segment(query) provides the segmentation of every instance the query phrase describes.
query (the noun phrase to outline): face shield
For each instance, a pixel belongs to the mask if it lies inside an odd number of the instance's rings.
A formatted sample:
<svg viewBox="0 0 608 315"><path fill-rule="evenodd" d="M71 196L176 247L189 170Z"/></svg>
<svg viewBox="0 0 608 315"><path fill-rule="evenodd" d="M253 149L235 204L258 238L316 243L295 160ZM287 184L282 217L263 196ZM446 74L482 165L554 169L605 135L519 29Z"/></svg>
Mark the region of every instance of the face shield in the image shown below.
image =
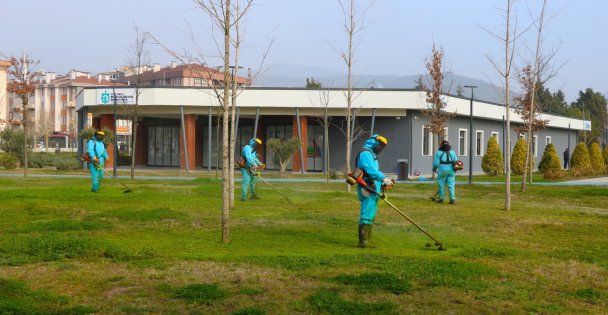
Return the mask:
<svg viewBox="0 0 608 315"><path fill-rule="evenodd" d="M377 155L384 149L387 144L387 140L385 137L378 135L380 136L376 136L375 139L377 141L377 145L373 148L374 153Z"/></svg>

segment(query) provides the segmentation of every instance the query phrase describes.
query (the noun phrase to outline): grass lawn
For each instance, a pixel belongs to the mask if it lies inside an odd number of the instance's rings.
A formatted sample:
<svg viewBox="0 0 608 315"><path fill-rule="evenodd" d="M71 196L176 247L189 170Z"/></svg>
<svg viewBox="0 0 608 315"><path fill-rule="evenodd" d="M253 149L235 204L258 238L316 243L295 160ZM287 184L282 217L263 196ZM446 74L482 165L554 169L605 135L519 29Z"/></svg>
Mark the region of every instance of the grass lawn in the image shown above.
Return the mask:
<svg viewBox="0 0 608 315"><path fill-rule="evenodd" d="M357 249L358 200L355 193L344 193L345 183L273 183L293 200L292 205L260 181L261 200L238 202L231 212L229 245L220 242L220 181L208 179L159 181L124 180L135 192L125 194L121 186L106 178L99 193L90 193L90 180L77 178L11 178L0 178L0 313L103 314L381 314L562 313L567 314L606 313L608 309L608 189L604 187L530 185L524 195L513 185L512 211L501 211L504 204L502 185L458 185L456 205L438 205L429 201L435 185L421 184L399 185L388 194L391 201L447 246L447 252L425 247L428 238L381 201L373 233L373 248Z"/></svg>

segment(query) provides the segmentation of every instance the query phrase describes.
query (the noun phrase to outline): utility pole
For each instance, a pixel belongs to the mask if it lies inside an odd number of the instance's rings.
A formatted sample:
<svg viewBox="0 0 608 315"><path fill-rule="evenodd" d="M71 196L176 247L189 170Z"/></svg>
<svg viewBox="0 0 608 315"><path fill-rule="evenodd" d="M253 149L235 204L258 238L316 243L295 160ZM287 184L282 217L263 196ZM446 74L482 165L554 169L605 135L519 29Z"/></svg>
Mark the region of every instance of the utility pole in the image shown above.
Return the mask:
<svg viewBox="0 0 608 315"><path fill-rule="evenodd" d="M472 184L472 180L473 160L473 153L472 149L473 145L473 105L474 93L474 89L478 87L479 86L467 85L463 86L466 88L471 88L470 108L469 141L469 173L468 184Z"/></svg>

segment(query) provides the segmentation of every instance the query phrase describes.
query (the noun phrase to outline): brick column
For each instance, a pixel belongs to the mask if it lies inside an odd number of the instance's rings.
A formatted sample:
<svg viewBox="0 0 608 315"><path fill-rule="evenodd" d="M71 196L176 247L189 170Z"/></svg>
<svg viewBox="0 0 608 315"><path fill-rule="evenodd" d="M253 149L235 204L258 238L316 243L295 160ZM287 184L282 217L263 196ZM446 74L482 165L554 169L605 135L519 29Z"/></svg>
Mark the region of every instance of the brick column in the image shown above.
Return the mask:
<svg viewBox="0 0 608 315"><path fill-rule="evenodd" d="M102 114L101 116L100 114L99 126L98 130L102 130L102 129L106 128L110 130L114 130L114 118L113 114ZM105 168L108 169L113 169L114 161L113 163L114 157L114 147L112 143L108 143L106 147L106 151L111 160L107 164L106 162Z"/></svg>
<svg viewBox="0 0 608 315"><path fill-rule="evenodd" d="M307 170L307 162L306 158L307 146L307 116L300 116L301 140L302 150L298 149L293 157L293 166L292 168L293 172L301 172L301 166L300 159L302 158L300 154L301 151L304 153L304 174ZM293 133L294 137L298 138L298 131L297 120L296 116L293 116Z"/></svg>
<svg viewBox="0 0 608 315"><path fill-rule="evenodd" d="M196 159L195 161L196 154L195 150L196 144L195 138L196 134L196 114L184 114L184 124L186 132L186 137L188 153L189 170L195 169ZM180 170L186 170L185 152L184 148L183 132L180 125L180 132L179 136L180 142Z"/></svg>
<svg viewBox="0 0 608 315"><path fill-rule="evenodd" d="M135 151L135 156L132 158L135 158L135 165L145 165L147 160L147 143L148 145L147 133L145 130L143 121L139 121L137 128L137 133L136 131L137 141Z"/></svg>

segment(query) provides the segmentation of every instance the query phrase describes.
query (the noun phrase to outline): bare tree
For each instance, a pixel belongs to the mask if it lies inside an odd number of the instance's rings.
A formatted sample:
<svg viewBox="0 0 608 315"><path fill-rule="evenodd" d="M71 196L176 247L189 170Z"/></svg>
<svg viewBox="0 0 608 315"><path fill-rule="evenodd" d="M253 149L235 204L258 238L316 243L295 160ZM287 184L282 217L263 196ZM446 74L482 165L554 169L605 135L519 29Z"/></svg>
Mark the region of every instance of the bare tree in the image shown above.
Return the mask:
<svg viewBox="0 0 608 315"><path fill-rule="evenodd" d="M48 111L41 105L38 122L34 124L34 132L36 139L40 138L44 138L45 151L48 152L48 146L49 134L54 131L54 116L52 112Z"/></svg>
<svg viewBox="0 0 608 315"><path fill-rule="evenodd" d="M38 71L33 71L33 68L39 64L39 61L31 59L26 55L24 54L22 58L10 57L11 65L8 71L8 76L7 91L16 95L21 99L21 107L20 111L21 115L21 124L23 127L25 140L23 150L24 158L23 160L24 176L28 176L28 140L30 119L29 116L29 101L35 91L35 83L39 75Z"/></svg>
<svg viewBox="0 0 608 315"><path fill-rule="evenodd" d="M132 86L135 93L134 104L128 104L124 101L122 106L127 115L131 123L131 139L130 143L131 153L131 158L130 177L134 180L136 156L138 123L140 114L139 100L142 93L142 73L144 72L145 68L150 62L150 55L146 45L148 41L148 34L143 32L136 26L135 29L135 39L130 45L128 49L130 56L128 62L129 68L134 70L134 73L131 77L133 80Z"/></svg>
<svg viewBox="0 0 608 315"><path fill-rule="evenodd" d="M511 210L511 189L510 191L511 179L510 157L511 149L510 117L511 105L511 97L510 93L513 64L513 58L515 50L515 42L518 37L517 29L513 14L513 4L515 0L506 0L506 7L504 10L505 28L504 33L500 34L494 33L486 29L489 34L500 43L504 50L504 58L501 63L488 55L486 56L497 73L499 74L503 90L499 93L502 94L505 110L506 137L505 168L505 173L506 177L505 184L505 210Z"/></svg>
<svg viewBox="0 0 608 315"><path fill-rule="evenodd" d="M551 67L551 62L556 54L557 48L547 53L544 52L544 30L547 21L545 19L547 0L543 0L541 11L538 18L534 24L536 28L536 44L532 62L525 62L525 66L520 71L519 79L524 91L524 95L518 100L521 106L518 112L522 117L524 124L524 128L528 135L524 173L522 180L521 192L524 192L526 188L526 180L529 171L529 180L532 184L532 171L533 169L529 163L532 150L532 141L534 132L544 129L547 125L548 121L538 119L543 106L538 101L537 93L539 88L556 75L559 68L555 69ZM518 132L524 132L524 130L518 130Z"/></svg>
<svg viewBox="0 0 608 315"><path fill-rule="evenodd" d="M236 108L236 97L248 86L249 80L240 80L236 73L231 73L230 69L238 69L238 55L237 50L241 48L242 40L239 25L253 5L254 0L192 0L203 13L211 18L212 28L217 31L211 31L216 48L215 54L208 55L197 43L192 32L190 32L192 42L195 46L196 53L187 52L179 53L166 47L152 36L156 43L162 46L165 51L183 63L197 76L205 79L205 85L211 88L207 91L217 99L221 109L221 117L217 116L219 122L221 120L222 138L221 145L222 159L222 242L229 242L229 212L234 203L234 170L230 171L234 164L230 164L234 159L235 129L234 115ZM206 66L211 59L221 61L222 65L215 69ZM274 39L272 38L262 58L259 69L261 69ZM259 75L259 70L254 76Z"/></svg>
<svg viewBox="0 0 608 315"><path fill-rule="evenodd" d="M445 129L449 121L456 114L445 111L447 104L444 98L444 73L446 72L444 66L444 52L442 48L438 48L433 43L431 57L426 59L426 65L429 75L429 80L423 87L426 93L426 101L430 108L423 110L422 114L427 117L428 122L425 126L433 135L434 143L438 143L439 137L445 136ZM433 179L435 175L433 172Z"/></svg>
<svg viewBox="0 0 608 315"><path fill-rule="evenodd" d="M315 117L316 121L324 128L324 142L323 146L324 150L324 173L326 177L326 181L329 182L329 170L330 166L329 157L329 128L332 119L328 111L331 98L331 90L327 88L322 88L322 84L316 80L315 82L319 88L320 87L318 95L318 103L321 108L321 115ZM316 103L311 100L311 103Z"/></svg>
<svg viewBox="0 0 608 315"><path fill-rule="evenodd" d="M358 45L358 39L356 38L364 28L364 19L366 11L374 3L371 0L367 7L363 9L361 14L357 16L356 0L337 0L342 10L344 21L344 30L348 39L348 44L346 49L340 51L340 55L347 67L347 78L345 95L347 104L346 113L346 128L345 132L346 138L346 150L345 169L348 174L351 168L351 153L353 138L353 133L351 129L351 125L353 117L353 104L356 97L353 88L352 76L356 48ZM351 185L346 185L348 193L351 191Z"/></svg>

